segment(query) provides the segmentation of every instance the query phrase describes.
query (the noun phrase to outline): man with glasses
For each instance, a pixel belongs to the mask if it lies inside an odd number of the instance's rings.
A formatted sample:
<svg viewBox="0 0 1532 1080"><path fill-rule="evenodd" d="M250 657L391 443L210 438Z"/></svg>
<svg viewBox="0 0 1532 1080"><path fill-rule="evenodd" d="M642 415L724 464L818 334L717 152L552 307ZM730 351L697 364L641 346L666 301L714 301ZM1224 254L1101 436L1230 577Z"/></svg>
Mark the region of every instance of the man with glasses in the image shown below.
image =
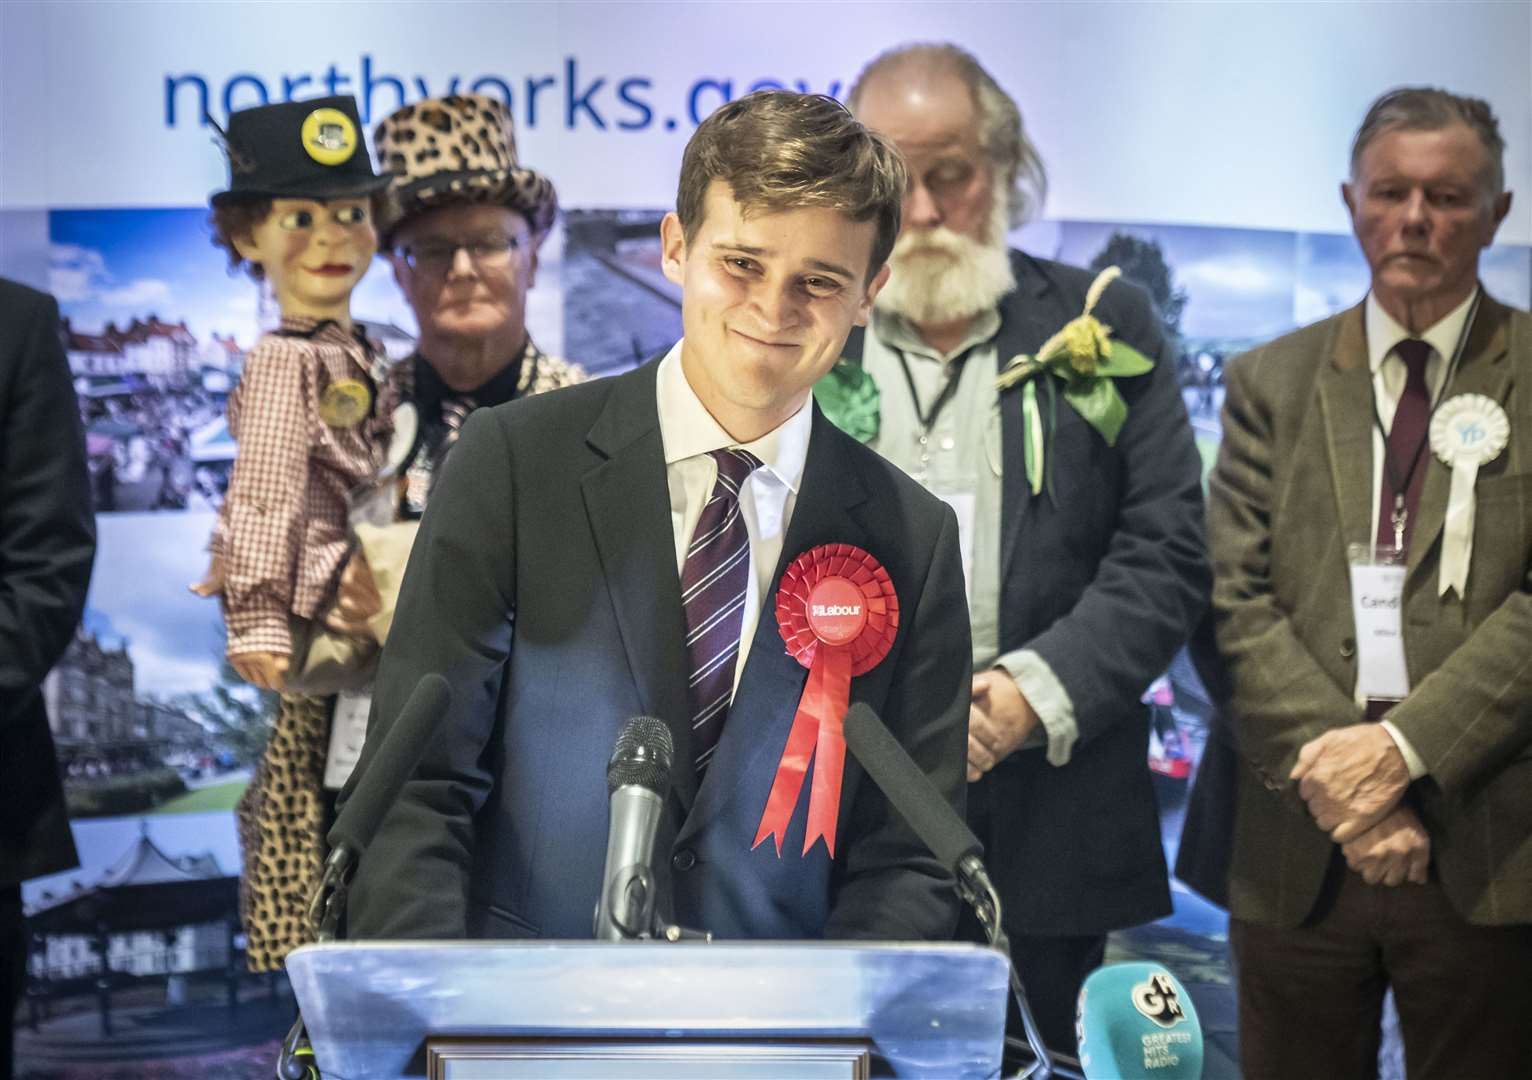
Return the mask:
<svg viewBox="0 0 1532 1080"><path fill-rule="evenodd" d="M422 512L432 479L471 409L584 381L582 369L539 351L528 334L525 321L527 294L536 277L538 250L553 223L558 201L550 180L518 165L511 116L502 101L478 95L454 95L403 107L379 123L373 135L380 169L394 174L400 216L382 237L399 285L415 314L419 328L418 351L413 359L415 396L423 434L408 473L405 513L417 516Z"/></svg>

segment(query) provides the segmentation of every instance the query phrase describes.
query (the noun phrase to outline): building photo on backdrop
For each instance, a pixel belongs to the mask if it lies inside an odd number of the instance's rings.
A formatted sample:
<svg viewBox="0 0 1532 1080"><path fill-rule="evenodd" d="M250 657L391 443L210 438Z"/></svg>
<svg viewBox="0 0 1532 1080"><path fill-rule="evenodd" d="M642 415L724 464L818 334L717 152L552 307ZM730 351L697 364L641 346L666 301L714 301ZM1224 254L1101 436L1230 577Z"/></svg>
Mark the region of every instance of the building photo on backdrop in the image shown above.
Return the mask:
<svg viewBox="0 0 1532 1080"><path fill-rule="evenodd" d="M54 297L63 409L46 438L79 426L81 500L94 524L94 569L48 661L34 672L23 585L5 580L32 557L0 536L0 649L0 750L50 742L75 859L18 877L29 855L0 846L0 980L15 974L14 1075L31 1080L268 1076L297 1007L280 962L313 934L299 925L334 799L330 737L346 709L260 686L231 654L216 559L239 522L240 387L270 341L305 333L279 276L250 274L217 243L208 197L241 181L229 116L256 106L350 96L361 147L401 200L349 297L349 319L376 351L368 386L404 386L420 407L421 446L399 477L415 519L468 411L636 370L682 338L683 294L662 238L688 139L717 108L763 89L830 95L895 144L912 172L887 294L843 352L882 394L872 447L937 490L925 467L969 490L964 555L977 663L967 803L1016 924L1012 952L1073 1054L1076 987L1091 968L1143 960L1175 973L1201 1026L1204 1077L1319 1074L1282 1050L1283 1030L1247 1018L1284 1007L1280 982L1311 916L1350 945L1347 905L1431 894L1407 912L1492 973L1529 955L1531 840L1492 829L1532 817L1525 785L1532 698L1524 663L1532 588L1526 417L1532 296L1532 5L1521 3L389 3L19 3L0 5L0 276ZM1122 271L1095 313L1155 367L1140 381L1096 377L1128 400L1110 439L1068 394L1038 393L1039 473L1029 449L971 478L952 463L998 455L1005 394L956 360L1003 361L992 338L1031 318L1041 341L1081 312L1087 287L1112 266ZM1421 983L1459 979L1461 960L1425 952L1422 970L1368 969L1387 1005L1345 1051L1379 1077L1452 1076L1479 1007L1419 996ZM1341 535L1390 540L1400 512L1405 685L1361 686ZM1503 446L1461 485L1430 409L1463 386ZM497 289L498 322L463 329L431 290L466 267ZM419 134L445 143L481 193L432 187L432 166L399 151ZM967 146L986 170L1019 172L1025 205L986 185L967 220L959 169ZM1389 114L1353 149L1369 105L1397 87L1438 87L1463 97ZM1325 454L1381 460L1337 523ZM1459 278L1421 287L1382 246L1391 227ZM1331 351L1375 378L1382 412L1373 431L1365 375L1332 392L1329 369L1280 375ZM983 66L985 83L944 52L862 73L879 54L910 43L950 43ZM1000 265L1004 281L918 273L923 253ZM970 561L1002 554L983 526L1031 538L1003 582ZM1029 737L1007 728L983 680L1000 673L1021 696ZM0 522L31 522L37 487L0 479ZM1345 766L1391 784L1364 812L1339 795ZM1424 466L1397 485L1393 426L1418 432ZM1474 153L1499 160L1508 203L1479 203ZM0 785L0 834L25 833L35 808ZM995 144L1013 100L1035 161ZM1451 726L1412 701L1479 711L1460 749ZM1101 548L1076 588L1062 569L1068 544ZM946 77L962 88L959 122L928 112ZM22 434L16 395L0 366L0 425ZM1305 591L1299 564L1325 561L1331 602ZM1421 377L1382 338L1429 344ZM486 126L420 104L478 100ZM1063 853L1108 868L1088 890ZM1410 872L1404 885L1371 880L1394 854ZM1017 492L1038 508L1019 526L1008 515ZM966 327L950 340L922 332L943 321ZM0 365L22 348L0 327ZM906 429L940 451L893 445ZM1257 861L1285 868L1281 896ZM6 471L23 458L0 430ZM1147 869L1126 868L1141 832ZM1290 725L1275 737L1239 715ZM369 557L391 542L360 529ZM483 141L500 172L473 164ZM1419 1034L1431 1009L1446 1035ZM1431 139L1468 135L1450 154Z"/></svg>

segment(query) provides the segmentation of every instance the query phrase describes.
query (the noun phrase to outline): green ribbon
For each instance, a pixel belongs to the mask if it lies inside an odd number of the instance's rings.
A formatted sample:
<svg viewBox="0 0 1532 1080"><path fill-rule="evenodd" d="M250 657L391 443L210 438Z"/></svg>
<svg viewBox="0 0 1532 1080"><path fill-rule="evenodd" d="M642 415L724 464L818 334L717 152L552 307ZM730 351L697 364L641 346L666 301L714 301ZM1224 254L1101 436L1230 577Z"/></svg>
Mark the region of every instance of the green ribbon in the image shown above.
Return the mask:
<svg viewBox="0 0 1532 1080"><path fill-rule="evenodd" d="M865 444L877 437L880 427L880 394L874 379L858 363L842 358L813 386L813 394L826 418L851 437Z"/></svg>
<svg viewBox="0 0 1532 1080"><path fill-rule="evenodd" d="M1086 422L1100 434L1109 446L1114 446L1128 415L1127 405L1112 380L1144 374L1152 370L1153 362L1128 344L1113 340L1107 354L1099 358L1093 372L1087 375L1074 368L1064 353L1042 362L1033 357L1023 357L1010 368L1020 369L1013 379L1021 382L1026 477L1032 494L1037 495L1047 486L1051 495L1051 463L1045 449L1056 429L1056 405L1050 382L1048 424L1043 423L1036 390L1038 373L1050 372L1064 383L1064 397Z"/></svg>

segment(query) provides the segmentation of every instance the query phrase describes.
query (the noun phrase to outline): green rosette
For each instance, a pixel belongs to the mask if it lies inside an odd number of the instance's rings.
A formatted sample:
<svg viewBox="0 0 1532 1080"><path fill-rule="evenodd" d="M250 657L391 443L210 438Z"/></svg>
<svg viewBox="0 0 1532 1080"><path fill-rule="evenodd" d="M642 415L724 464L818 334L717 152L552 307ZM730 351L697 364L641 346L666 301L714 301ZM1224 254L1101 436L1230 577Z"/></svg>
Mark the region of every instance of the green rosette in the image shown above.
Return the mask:
<svg viewBox="0 0 1532 1080"><path fill-rule="evenodd" d="M998 393L1020 384L1022 392L1024 467L1029 488L1034 496L1045 490L1053 497L1051 445L1057 427L1055 381L1045 376L1054 375L1068 404L1113 448L1128 417L1127 405L1113 381L1118 378L1140 376L1153 370L1153 361L1127 343L1110 339L1111 328L1090 314L1108 286L1122 274L1117 266L1104 269L1093 282L1087 294L1082 314L1067 323L1041 346L1036 355L1019 355L1010 360L994 382ZM1048 396L1048 416L1044 418L1039 399L1039 384Z"/></svg>
<svg viewBox="0 0 1532 1080"><path fill-rule="evenodd" d="M1024 429L1023 435L1024 465L1029 489L1035 496L1047 488L1051 492L1051 463L1048 452L1056 426L1052 396L1049 392L1049 416L1044 419L1038 396L1039 375L1052 372L1063 384L1063 397L1094 430L1098 431L1109 446L1114 446L1129 412L1113 379L1149 373L1154 363L1137 350L1120 341L1113 341L1109 350L1097 360L1089 375L1073 367L1065 354L1054 355L1044 362L1028 356L1018 357L997 383L1001 391L1019 383L1022 388Z"/></svg>
<svg viewBox="0 0 1532 1080"><path fill-rule="evenodd" d="M878 435L880 394L874 379L858 364L842 358L813 386L813 395L827 418L841 430L860 442L868 443Z"/></svg>

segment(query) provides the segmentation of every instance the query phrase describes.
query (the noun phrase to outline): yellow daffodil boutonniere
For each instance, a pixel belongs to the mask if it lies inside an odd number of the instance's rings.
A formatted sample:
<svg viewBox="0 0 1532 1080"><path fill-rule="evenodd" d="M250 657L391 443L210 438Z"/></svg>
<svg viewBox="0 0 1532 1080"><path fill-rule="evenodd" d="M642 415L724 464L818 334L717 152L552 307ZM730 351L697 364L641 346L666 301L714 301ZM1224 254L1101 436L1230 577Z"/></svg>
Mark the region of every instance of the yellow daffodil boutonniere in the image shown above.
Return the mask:
<svg viewBox="0 0 1532 1080"><path fill-rule="evenodd" d="M1113 382L1115 378L1145 374L1153 368L1152 361L1126 343L1111 338L1111 329L1091 314L1108 285L1122 274L1116 265L1103 270L1090 286L1082 314L1069 322L1045 342L1035 355L1019 355L1010 360L995 381L999 392L1021 383L1023 398L1025 465L1029 485L1034 496L1043 490L1045 478L1045 449L1057 425L1052 381L1034 377L1049 372L1062 381L1064 398L1112 447L1128 415L1127 405ZM1038 385L1043 384L1050 400L1046 429L1038 399Z"/></svg>

